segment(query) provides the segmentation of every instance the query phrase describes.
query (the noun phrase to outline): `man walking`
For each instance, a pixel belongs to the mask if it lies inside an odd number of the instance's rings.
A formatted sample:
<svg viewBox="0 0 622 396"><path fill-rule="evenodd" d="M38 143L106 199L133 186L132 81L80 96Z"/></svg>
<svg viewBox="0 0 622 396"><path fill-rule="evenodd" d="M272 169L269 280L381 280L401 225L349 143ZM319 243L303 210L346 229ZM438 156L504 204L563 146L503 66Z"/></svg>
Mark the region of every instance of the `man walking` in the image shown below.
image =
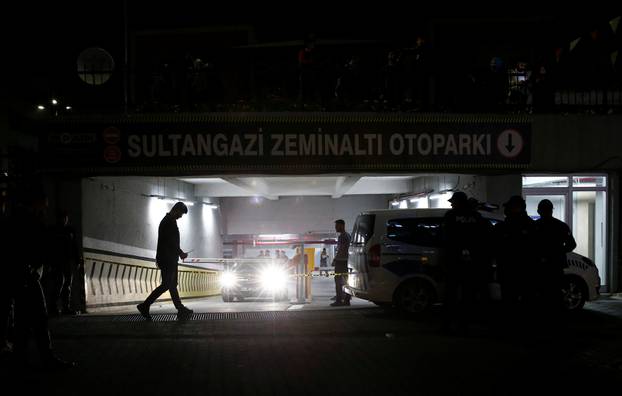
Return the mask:
<svg viewBox="0 0 622 396"><path fill-rule="evenodd" d="M344 292L343 288L347 283L347 271L348 251L351 239L350 235L345 230L345 221L341 219L335 221L335 230L339 234L337 246L337 251L333 263L335 271L336 301L330 304L332 306L350 306L350 295Z"/></svg>
<svg viewBox="0 0 622 396"><path fill-rule="evenodd" d="M152 320L148 309L158 297L168 290L169 291L173 302L178 311L178 319L187 319L192 315L193 311L185 307L181 302L177 288L178 270L178 258L184 259L189 255L183 252L179 246L180 242L180 236L176 221L189 212L187 206L182 202L177 202L173 207L170 212L165 215L159 226L157 247L156 262L162 273L162 282L147 298L142 304L137 305L137 310L148 320Z"/></svg>

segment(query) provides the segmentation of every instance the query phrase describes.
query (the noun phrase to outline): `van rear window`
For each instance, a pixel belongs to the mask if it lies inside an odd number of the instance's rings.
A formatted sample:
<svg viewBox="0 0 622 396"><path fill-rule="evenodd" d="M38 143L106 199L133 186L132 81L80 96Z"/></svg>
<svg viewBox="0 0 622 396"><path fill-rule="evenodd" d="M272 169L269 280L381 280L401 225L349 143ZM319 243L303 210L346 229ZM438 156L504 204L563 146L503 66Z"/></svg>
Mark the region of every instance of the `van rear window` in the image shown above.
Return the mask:
<svg viewBox="0 0 622 396"><path fill-rule="evenodd" d="M373 236L374 231L375 219L375 215L371 214L367 214L365 215L360 215L358 216L353 229L352 242L354 244L366 244L369 239Z"/></svg>

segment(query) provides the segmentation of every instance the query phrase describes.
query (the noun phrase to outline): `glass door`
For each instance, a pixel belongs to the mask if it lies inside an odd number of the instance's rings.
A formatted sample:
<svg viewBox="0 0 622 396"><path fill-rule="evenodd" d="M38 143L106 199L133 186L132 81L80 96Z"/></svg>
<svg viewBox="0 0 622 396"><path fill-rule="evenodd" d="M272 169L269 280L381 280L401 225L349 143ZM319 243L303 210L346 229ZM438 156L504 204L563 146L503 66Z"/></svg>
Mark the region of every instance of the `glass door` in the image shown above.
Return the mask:
<svg viewBox="0 0 622 396"><path fill-rule="evenodd" d="M577 245L575 252L582 255L590 258L596 265L602 280L607 279L606 264L606 191L573 191L572 196L572 212L573 216L572 221L572 231L576 241Z"/></svg>
<svg viewBox="0 0 622 396"><path fill-rule="evenodd" d="M539 218L537 211L537 205L543 199L550 199L554 206L554 217L568 224L577 243L576 253L590 258L596 264L605 291L607 286L608 273L607 246L607 176L603 175L523 175L523 191L526 201L528 214L535 219Z"/></svg>

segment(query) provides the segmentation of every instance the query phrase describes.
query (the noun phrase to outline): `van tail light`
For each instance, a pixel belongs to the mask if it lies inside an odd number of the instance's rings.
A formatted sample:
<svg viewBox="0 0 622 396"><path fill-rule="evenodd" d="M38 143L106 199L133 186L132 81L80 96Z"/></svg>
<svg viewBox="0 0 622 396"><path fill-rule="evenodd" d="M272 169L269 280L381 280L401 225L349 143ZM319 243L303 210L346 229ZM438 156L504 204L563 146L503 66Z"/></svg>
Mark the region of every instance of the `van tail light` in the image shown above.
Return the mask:
<svg viewBox="0 0 622 396"><path fill-rule="evenodd" d="M377 244L372 246L369 250L369 256L368 262L371 267L380 267L381 263L381 244Z"/></svg>

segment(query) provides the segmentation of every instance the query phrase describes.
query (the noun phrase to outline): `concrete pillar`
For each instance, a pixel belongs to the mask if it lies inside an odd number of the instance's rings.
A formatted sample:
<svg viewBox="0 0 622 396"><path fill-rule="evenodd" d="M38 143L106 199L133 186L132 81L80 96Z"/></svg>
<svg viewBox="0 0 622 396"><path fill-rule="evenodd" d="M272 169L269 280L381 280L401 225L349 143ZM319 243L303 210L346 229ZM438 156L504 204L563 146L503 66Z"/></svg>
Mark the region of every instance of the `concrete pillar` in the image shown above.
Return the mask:
<svg viewBox="0 0 622 396"><path fill-rule="evenodd" d="M488 176L486 178L486 201L493 204L497 204L501 207L502 204L507 201L510 196L515 195L522 195L522 174L508 174L510 175ZM501 208L499 212L502 212Z"/></svg>

